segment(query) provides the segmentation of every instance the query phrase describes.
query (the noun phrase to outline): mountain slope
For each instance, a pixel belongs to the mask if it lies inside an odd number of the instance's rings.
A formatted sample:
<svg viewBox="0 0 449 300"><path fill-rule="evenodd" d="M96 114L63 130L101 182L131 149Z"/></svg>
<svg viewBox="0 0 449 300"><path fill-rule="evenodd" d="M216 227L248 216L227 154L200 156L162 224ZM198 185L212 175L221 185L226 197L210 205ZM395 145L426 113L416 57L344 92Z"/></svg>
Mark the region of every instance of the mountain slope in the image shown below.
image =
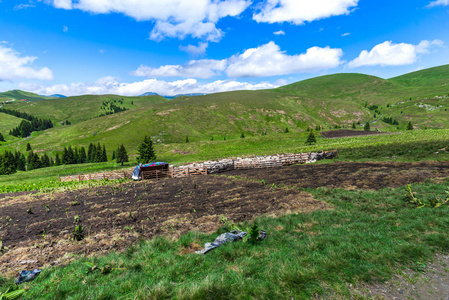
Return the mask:
<svg viewBox="0 0 449 300"><path fill-rule="evenodd" d="M438 85L408 86L404 83L417 74L387 80L363 74L345 73L318 77L287 85L276 89L252 91L237 91L196 96L182 96L170 101L160 96L140 97L126 97L111 95L96 96L92 95L7 104L9 108L28 112L39 117L49 117L57 121L69 119L73 124L69 126L58 126L44 132L35 132L27 141L37 145L35 149L49 151L60 151L64 145L86 146L91 142L105 143L110 151L123 143L130 151L134 151L145 135L151 136L156 143L166 144L175 143L185 143L187 136L190 141L206 141L212 139L237 138L243 133L247 136L254 136L284 132L288 127L289 131L298 132L320 125L327 129L339 126L349 128L355 122L360 122L357 128L362 128L365 122L370 122L372 128L388 131L400 129L404 130L410 120L416 128L434 127L439 128L449 128L448 108L449 109L448 97L434 97L446 91L446 96L449 91L447 86ZM130 110L110 115L97 117L103 112L100 108L103 101L122 100L120 105ZM442 78L446 66L418 72L430 78ZM383 121L384 117L399 121L399 125L391 125ZM26 144L25 140L15 144L16 149L23 150ZM437 79L429 79L428 82L437 82Z"/></svg>
<svg viewBox="0 0 449 300"><path fill-rule="evenodd" d="M11 99L20 100L25 99L28 101L36 101L48 99L48 97L42 96L29 92L27 92L19 90L12 90L6 92L0 93L0 101L11 100Z"/></svg>
<svg viewBox="0 0 449 300"><path fill-rule="evenodd" d="M389 79L389 81L402 85L406 87L413 87L420 86L418 87L428 86L446 86L449 93L449 65L445 65L422 70L409 73Z"/></svg>

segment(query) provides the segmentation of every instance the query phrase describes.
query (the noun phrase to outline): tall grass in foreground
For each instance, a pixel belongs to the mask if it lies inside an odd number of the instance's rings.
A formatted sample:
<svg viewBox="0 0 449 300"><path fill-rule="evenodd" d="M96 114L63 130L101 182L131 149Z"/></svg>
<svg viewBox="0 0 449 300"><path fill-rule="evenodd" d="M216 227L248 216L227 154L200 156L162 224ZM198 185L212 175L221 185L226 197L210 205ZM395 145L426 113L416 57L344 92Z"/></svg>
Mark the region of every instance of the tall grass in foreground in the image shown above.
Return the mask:
<svg viewBox="0 0 449 300"><path fill-rule="evenodd" d="M326 189L309 190L316 198L326 201L334 207L330 210L281 216L277 218L261 217L256 220L260 228L267 231L268 239L255 246L241 241L222 246L203 256L194 253L181 255L190 245L213 241L217 235L229 229L224 227L211 236L193 231L176 240L160 237L138 243L122 253L112 253L106 256L80 259L65 267L53 267L45 270L34 282L25 284L29 289L23 299L164 299L168 298L187 299L307 299L319 295L330 298L340 297L348 298L352 292L347 283L382 281L388 279L405 266L420 272L435 252L449 252L448 221L449 206L416 208L404 201L405 191L404 187L377 191L353 191ZM435 197L447 197L445 192L449 186L447 181L439 184L428 182L411 186L423 200ZM103 274L97 271L89 272L84 262L91 262L100 267L108 266L125 269ZM5 291L13 281L7 280L0 290ZM238 224L245 229L249 224Z"/></svg>

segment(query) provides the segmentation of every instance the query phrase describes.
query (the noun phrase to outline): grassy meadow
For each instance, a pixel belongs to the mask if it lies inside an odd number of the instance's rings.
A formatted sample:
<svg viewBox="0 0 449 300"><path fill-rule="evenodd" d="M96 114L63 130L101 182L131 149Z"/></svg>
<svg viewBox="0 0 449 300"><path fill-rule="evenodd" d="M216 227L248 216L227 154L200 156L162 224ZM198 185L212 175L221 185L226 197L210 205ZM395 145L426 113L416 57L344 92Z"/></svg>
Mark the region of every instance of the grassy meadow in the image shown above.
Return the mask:
<svg viewBox="0 0 449 300"><path fill-rule="evenodd" d="M447 215L449 211L449 206L417 208L405 202L405 188L394 189L388 188L377 191L352 191L322 188L306 190L333 207L328 210L274 217L260 217L256 219L259 229L265 229L269 237L255 246L245 241L226 244L202 256L188 250L193 246L213 241L218 234L237 228L248 230L252 223L233 224L225 219L221 228L213 234L208 235L198 232L191 232L177 239L161 236L148 241L141 241L124 252L95 257L79 257L68 266L47 268L34 282L22 284L27 290L22 299L256 299L310 299L319 296L333 299L364 298L351 288L350 284L383 282L407 267L417 272L424 271L428 262L435 253L449 251ZM436 183L430 182L412 185L412 190L424 201L437 197L446 198L449 182ZM0 291L4 291L13 284L11 279L4 278ZM106 266L113 268L109 273L99 271ZM93 265L98 267L92 271Z"/></svg>
<svg viewBox="0 0 449 300"><path fill-rule="evenodd" d="M44 118L51 118L56 127L36 133L25 139L10 137L7 132L20 123L20 119L0 113L0 130L8 141L0 144L0 151L24 151L28 142L37 153L46 153L53 157L67 146L86 147L91 143L105 144L110 160L112 152L122 143L126 146L131 161L122 168L130 169L136 164L137 148L146 134L153 139L158 161L165 161L173 165L232 157L316 151L338 149L339 157L332 161L364 162L369 161L449 161L449 90L448 85L449 65L406 74L386 80L381 78L360 74L337 74L318 77L270 90L256 91L238 91L191 97L183 96L170 101L160 96L126 97L111 95L90 95L51 99L20 91L0 93L0 102L27 97L27 101L13 101L3 106ZM234 224L223 218L222 227L212 234L190 232L180 237L160 236L148 241L142 240L122 253L115 252L102 256L87 257L74 255L74 261L68 265L45 268L37 279L21 286L27 289L22 299L311 299L319 297L334 299L363 298L349 284L384 282L407 267L421 273L436 253L449 253L448 220L449 206L419 208L405 201L405 187L376 190L304 189L316 198L329 204L331 208L327 210L277 216L262 216L250 222ZM121 169L121 164L109 162L49 167L0 177L0 193L39 190L43 192L118 183L114 181L83 183L58 183L58 176L92 173ZM268 233L268 239L254 246L244 241L227 244L203 256L190 253L191 248L214 240L218 234L237 228L247 230L255 222ZM362 130L365 123L370 122L371 130L378 129L389 134L333 139L324 139L316 130L317 144L306 145L307 129L322 126L324 131L339 127L348 129L358 122L356 129ZM448 198L449 180L443 179L411 184L413 190L422 201ZM120 98L126 111L100 117L102 102ZM0 294L14 286L12 278L5 278L0 275ZM399 127L382 122L383 116L399 120ZM110 272L99 272L106 265L113 268ZM408 122L412 122L415 130L405 130ZM98 266L97 270L89 269L90 264ZM60 125L67 119L72 125Z"/></svg>

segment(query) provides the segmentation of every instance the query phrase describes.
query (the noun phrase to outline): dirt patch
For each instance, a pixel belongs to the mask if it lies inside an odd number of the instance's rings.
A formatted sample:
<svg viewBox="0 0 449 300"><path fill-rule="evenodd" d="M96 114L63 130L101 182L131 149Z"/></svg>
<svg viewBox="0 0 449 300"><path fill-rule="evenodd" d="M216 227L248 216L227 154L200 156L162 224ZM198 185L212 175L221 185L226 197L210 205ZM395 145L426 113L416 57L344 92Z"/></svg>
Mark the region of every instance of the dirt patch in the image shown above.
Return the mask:
<svg viewBox="0 0 449 300"><path fill-rule="evenodd" d="M224 173L224 175L244 177L256 180L265 180L266 184L270 185L274 184L278 186L286 185L301 188L314 188L323 187L349 189L367 189L376 190L387 187L396 187L415 182L421 182L427 179L432 179L441 180L449 176L449 162L426 162L406 163L384 162L359 163L341 162L336 162L331 164L312 165L314 164L299 165L277 168L242 170L235 170Z"/></svg>
<svg viewBox="0 0 449 300"><path fill-rule="evenodd" d="M333 130L331 131L325 131L321 132L321 135L325 138L330 138L328 139L337 138L348 137L365 136L372 135L387 134L389 133L385 133L376 131L367 131L347 130Z"/></svg>
<svg viewBox="0 0 449 300"><path fill-rule="evenodd" d="M449 281L447 280L449 275L449 256L438 254L431 263L420 271L407 269L396 275L390 280L384 283L379 283L370 285L366 284L349 287L354 290L352 293L355 299L363 298L384 300L391 299L449 299Z"/></svg>
<svg viewBox="0 0 449 300"><path fill-rule="evenodd" d="M221 214L234 222L250 220L262 214L277 215L286 213L303 212L329 208L328 204L315 199L309 194L296 189L280 188L274 189L259 182L248 181L211 175L146 182L138 182L50 194L37 194L3 198L0 202L1 217L0 222L0 236L9 250L0 257L0 273L12 276L20 270L25 268L40 268L46 265L64 263L72 259L74 254L90 254L121 250L135 242L139 238L150 238L156 235L167 234L177 236L191 230L211 233L219 227ZM72 240L77 216L84 227L85 239L81 241Z"/></svg>

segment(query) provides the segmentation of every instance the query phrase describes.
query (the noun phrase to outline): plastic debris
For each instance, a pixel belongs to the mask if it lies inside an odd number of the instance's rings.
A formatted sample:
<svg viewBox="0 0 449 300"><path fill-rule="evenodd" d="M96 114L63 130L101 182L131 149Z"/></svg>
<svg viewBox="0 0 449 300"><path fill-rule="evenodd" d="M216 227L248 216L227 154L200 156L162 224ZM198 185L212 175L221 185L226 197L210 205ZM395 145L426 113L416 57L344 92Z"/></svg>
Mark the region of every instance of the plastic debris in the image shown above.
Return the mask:
<svg viewBox="0 0 449 300"><path fill-rule="evenodd" d="M41 272L41 270L39 269L34 269L33 271L29 271L25 270L20 271L19 276L16 278L15 283L15 284L19 284L30 281L34 280Z"/></svg>
<svg viewBox="0 0 449 300"><path fill-rule="evenodd" d="M267 238L267 235L265 231L263 230L262 229L259 233L259 235L256 240L259 241L261 241Z"/></svg>
<svg viewBox="0 0 449 300"><path fill-rule="evenodd" d="M228 242L233 242L241 239L248 234L247 233L247 232L235 230L229 233L224 233L218 236L213 243L205 243L205 248L201 250L194 252L197 254L204 254L210 251L211 250L216 248Z"/></svg>

